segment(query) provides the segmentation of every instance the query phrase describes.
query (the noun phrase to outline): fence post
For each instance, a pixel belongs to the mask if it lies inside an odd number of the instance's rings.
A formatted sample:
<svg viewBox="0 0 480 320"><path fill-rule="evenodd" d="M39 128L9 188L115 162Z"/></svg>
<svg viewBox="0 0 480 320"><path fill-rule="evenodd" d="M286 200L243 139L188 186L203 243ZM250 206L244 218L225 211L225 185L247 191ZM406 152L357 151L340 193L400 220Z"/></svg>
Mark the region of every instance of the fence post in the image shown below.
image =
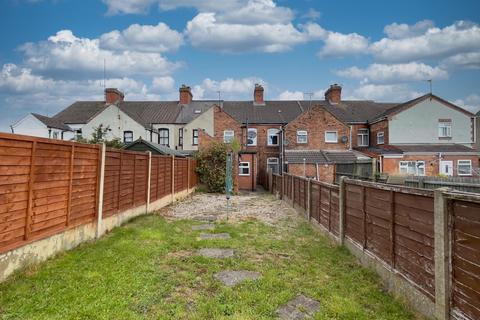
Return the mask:
<svg viewBox="0 0 480 320"><path fill-rule="evenodd" d="M173 154L171 157L172 162L171 167L172 174L171 172L171 203L174 203L175 199L175 157Z"/></svg>
<svg viewBox="0 0 480 320"><path fill-rule="evenodd" d="M435 317L440 320L445 320L449 319L449 293L450 275L449 264L450 258L449 254L450 250L448 224L448 217L449 213L448 206L449 202L444 193L450 190L449 188L439 188L434 191L434 243L435 277Z"/></svg>
<svg viewBox="0 0 480 320"><path fill-rule="evenodd" d="M311 180L310 177L307 181L307 209L308 219L310 222L311 218Z"/></svg>
<svg viewBox="0 0 480 320"><path fill-rule="evenodd" d="M191 193L190 192L190 191L191 169L190 158L187 158L187 194Z"/></svg>
<svg viewBox="0 0 480 320"><path fill-rule="evenodd" d="M340 245L344 245L345 233L345 226L346 204L346 181L347 177L343 176L340 177L339 186L339 241Z"/></svg>
<svg viewBox="0 0 480 320"><path fill-rule="evenodd" d="M146 207L146 212L147 214L150 210L150 203L151 183L151 171L152 157L152 153L149 151L147 151L148 160L147 161L147 181Z"/></svg>
<svg viewBox="0 0 480 320"><path fill-rule="evenodd" d="M100 149L101 147L100 170L100 175L98 193L99 191L98 198L97 219L96 234L96 238L99 238L103 233L103 209L104 191L105 171L106 147L104 143L102 143Z"/></svg>
<svg viewBox="0 0 480 320"><path fill-rule="evenodd" d="M295 192L294 191L294 177L292 173L291 178L291 195L292 193L291 199L292 203L292 207L294 207Z"/></svg>

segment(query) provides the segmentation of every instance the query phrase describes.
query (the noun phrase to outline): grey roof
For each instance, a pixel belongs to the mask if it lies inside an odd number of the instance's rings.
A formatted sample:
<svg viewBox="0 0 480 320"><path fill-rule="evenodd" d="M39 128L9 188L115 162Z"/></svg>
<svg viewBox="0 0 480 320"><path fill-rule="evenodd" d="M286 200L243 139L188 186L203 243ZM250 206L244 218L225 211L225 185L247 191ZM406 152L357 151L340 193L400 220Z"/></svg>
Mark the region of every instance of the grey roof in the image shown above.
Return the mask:
<svg viewBox="0 0 480 320"><path fill-rule="evenodd" d="M383 147L379 147L357 148L357 150L366 154L393 154L416 153L447 153L451 152L456 153L475 153L478 151L467 146L458 144L409 144L407 145L388 145Z"/></svg>
<svg viewBox="0 0 480 320"><path fill-rule="evenodd" d="M479 110L476 114L477 117L480 117L480 112Z"/></svg>
<svg viewBox="0 0 480 320"><path fill-rule="evenodd" d="M34 113L31 114L48 127L53 128L54 128L66 131L72 131L72 130L69 126L64 124L63 122L53 118Z"/></svg>
<svg viewBox="0 0 480 320"><path fill-rule="evenodd" d="M119 108L134 120L146 127L150 127L151 124L160 123L174 124L180 111L180 107L176 101L125 101L117 104Z"/></svg>
<svg viewBox="0 0 480 320"><path fill-rule="evenodd" d="M180 109L178 114L175 120L175 123L182 124L188 123L192 121L215 105L222 104L217 100L198 100L184 105L180 105Z"/></svg>
<svg viewBox="0 0 480 320"><path fill-rule="evenodd" d="M172 149L168 147L139 138L123 147L123 149L128 150L132 149L135 146L139 144L143 144L161 154L166 155L174 155L180 157L185 157L187 153L183 153L180 151Z"/></svg>
<svg viewBox="0 0 480 320"><path fill-rule="evenodd" d="M262 123L287 123L293 120L303 112L308 110L314 106L322 106L340 120L347 123L351 123L358 122L365 123L375 117L379 114L397 105L397 103L379 103L372 101L343 101L338 104L331 104L324 100L304 100L302 101L265 101L265 105L254 105L252 101L224 101L223 106L224 110L239 122L244 123L248 120L248 122L253 124Z"/></svg>
<svg viewBox="0 0 480 320"><path fill-rule="evenodd" d="M77 101L65 109L61 111L51 118L53 118L67 124L81 124L86 123L92 118L106 108L105 102L101 101Z"/></svg>
<svg viewBox="0 0 480 320"><path fill-rule="evenodd" d="M364 156L359 156L353 151L338 151L316 150L285 150L285 160L290 164L303 164L305 158L305 163L313 164L345 163L349 163L360 160Z"/></svg>

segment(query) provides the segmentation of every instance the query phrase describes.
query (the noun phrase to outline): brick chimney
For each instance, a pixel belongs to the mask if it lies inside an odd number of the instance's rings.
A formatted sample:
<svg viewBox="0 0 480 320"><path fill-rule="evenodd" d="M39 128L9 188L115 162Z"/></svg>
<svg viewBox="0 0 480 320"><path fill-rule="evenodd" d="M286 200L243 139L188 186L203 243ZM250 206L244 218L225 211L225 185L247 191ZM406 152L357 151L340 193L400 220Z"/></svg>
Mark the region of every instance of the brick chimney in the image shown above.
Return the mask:
<svg viewBox="0 0 480 320"><path fill-rule="evenodd" d="M182 104L188 104L192 102L193 95L192 95L190 87L183 84L180 88L179 91L179 103Z"/></svg>
<svg viewBox="0 0 480 320"><path fill-rule="evenodd" d="M105 100L106 104L115 104L119 102L123 102L124 100L124 95L122 92L115 88L106 88L105 91Z"/></svg>
<svg viewBox="0 0 480 320"><path fill-rule="evenodd" d="M330 87L325 93L325 100L329 101L332 104L337 104L341 102L341 92L342 88L341 86L337 84L332 84L334 85L330 85Z"/></svg>
<svg viewBox="0 0 480 320"><path fill-rule="evenodd" d="M255 84L254 95L254 104L260 105L264 105L265 104L264 99L264 90L263 86L259 84Z"/></svg>

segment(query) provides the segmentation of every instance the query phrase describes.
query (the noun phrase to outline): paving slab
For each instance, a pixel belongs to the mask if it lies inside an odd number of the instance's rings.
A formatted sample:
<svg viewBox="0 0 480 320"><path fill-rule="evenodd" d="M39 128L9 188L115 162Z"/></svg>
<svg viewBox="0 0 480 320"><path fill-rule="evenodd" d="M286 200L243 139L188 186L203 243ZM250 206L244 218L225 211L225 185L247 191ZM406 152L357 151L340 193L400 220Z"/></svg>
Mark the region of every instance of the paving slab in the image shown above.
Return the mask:
<svg viewBox="0 0 480 320"><path fill-rule="evenodd" d="M196 225L192 226L192 230L196 231L201 230L212 230L216 227L215 226L214 224L204 224L200 225Z"/></svg>
<svg viewBox="0 0 480 320"><path fill-rule="evenodd" d="M198 254L204 257L213 258L229 258L234 256L234 251L233 249L229 249L209 248L205 248L198 251Z"/></svg>
<svg viewBox="0 0 480 320"><path fill-rule="evenodd" d="M244 281L249 280L256 280L261 278L262 276L259 272L255 272L243 270L239 270L241 271L224 271L214 274L214 278L219 281L220 281L225 285L229 287L232 287Z"/></svg>
<svg viewBox="0 0 480 320"><path fill-rule="evenodd" d="M280 319L287 320L296 320L307 319L311 317L320 310L320 303L317 301L307 297L303 295L299 295L277 310L277 314Z"/></svg>
<svg viewBox="0 0 480 320"><path fill-rule="evenodd" d="M230 239L230 235L227 233L215 233L211 234L203 233L199 236L201 240L216 239Z"/></svg>
<svg viewBox="0 0 480 320"><path fill-rule="evenodd" d="M217 220L217 217L215 216L209 215L205 215L207 216L197 216L193 217L193 220L202 221L213 222Z"/></svg>

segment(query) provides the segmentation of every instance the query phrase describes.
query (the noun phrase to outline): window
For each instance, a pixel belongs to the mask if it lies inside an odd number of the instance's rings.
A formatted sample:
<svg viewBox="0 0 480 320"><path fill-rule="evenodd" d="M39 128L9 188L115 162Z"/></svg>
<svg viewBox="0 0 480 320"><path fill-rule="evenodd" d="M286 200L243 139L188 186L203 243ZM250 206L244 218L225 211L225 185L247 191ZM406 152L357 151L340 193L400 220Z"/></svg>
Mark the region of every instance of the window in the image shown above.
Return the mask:
<svg viewBox="0 0 480 320"><path fill-rule="evenodd" d="M82 138L82 131L83 130L79 129L75 131L75 140L81 140Z"/></svg>
<svg viewBox="0 0 480 320"><path fill-rule="evenodd" d="M439 138L451 138L451 120L447 119L440 119L438 125L438 132Z"/></svg>
<svg viewBox="0 0 480 320"><path fill-rule="evenodd" d="M384 144L384 132L378 132L377 135L377 144Z"/></svg>
<svg viewBox="0 0 480 320"><path fill-rule="evenodd" d="M326 131L325 134L325 142L328 143L337 143L338 141L338 135L337 131Z"/></svg>
<svg viewBox="0 0 480 320"><path fill-rule="evenodd" d="M257 144L257 129L253 128L248 128L247 145L250 146L256 146Z"/></svg>
<svg viewBox="0 0 480 320"><path fill-rule="evenodd" d="M158 142L161 145L165 146L169 146L169 129L163 128L161 129L159 129Z"/></svg>
<svg viewBox="0 0 480 320"><path fill-rule="evenodd" d="M250 163L248 162L240 162L239 165L239 175L242 176L249 176L250 174Z"/></svg>
<svg viewBox="0 0 480 320"><path fill-rule="evenodd" d="M272 172L278 174L279 172L279 159L277 158L267 158L267 170L270 169L272 169Z"/></svg>
<svg viewBox="0 0 480 320"><path fill-rule="evenodd" d="M358 146L368 146L369 144L369 130L367 129L358 129L357 135L358 141L357 140Z"/></svg>
<svg viewBox="0 0 480 320"><path fill-rule="evenodd" d="M198 129L193 129L192 132L192 145L198 145L198 138L199 136Z"/></svg>
<svg viewBox="0 0 480 320"><path fill-rule="evenodd" d="M201 114L201 110L199 109L195 109L194 112L196 114Z"/></svg>
<svg viewBox="0 0 480 320"><path fill-rule="evenodd" d="M268 139L267 140L267 145L270 146L278 146L279 144L279 130L274 128L272 128L267 130Z"/></svg>
<svg viewBox="0 0 480 320"><path fill-rule="evenodd" d="M423 161L400 161L400 174L407 175L425 176L425 162Z"/></svg>
<svg viewBox="0 0 480 320"><path fill-rule="evenodd" d="M304 144L306 144L308 141L308 135L307 131L303 130L297 130L297 143Z"/></svg>
<svg viewBox="0 0 480 320"><path fill-rule="evenodd" d="M461 176L468 176L472 175L472 164L471 160L458 160L457 165L458 171L458 175Z"/></svg>
<svg viewBox="0 0 480 320"><path fill-rule="evenodd" d="M133 142L133 131L124 131L124 143L128 143Z"/></svg>
<svg viewBox="0 0 480 320"><path fill-rule="evenodd" d="M225 130L223 136L224 143L229 143L233 142L234 138L234 131L232 130Z"/></svg>
<svg viewBox="0 0 480 320"><path fill-rule="evenodd" d="M183 128L180 128L178 132L179 137L178 144L179 146L183 146Z"/></svg>

